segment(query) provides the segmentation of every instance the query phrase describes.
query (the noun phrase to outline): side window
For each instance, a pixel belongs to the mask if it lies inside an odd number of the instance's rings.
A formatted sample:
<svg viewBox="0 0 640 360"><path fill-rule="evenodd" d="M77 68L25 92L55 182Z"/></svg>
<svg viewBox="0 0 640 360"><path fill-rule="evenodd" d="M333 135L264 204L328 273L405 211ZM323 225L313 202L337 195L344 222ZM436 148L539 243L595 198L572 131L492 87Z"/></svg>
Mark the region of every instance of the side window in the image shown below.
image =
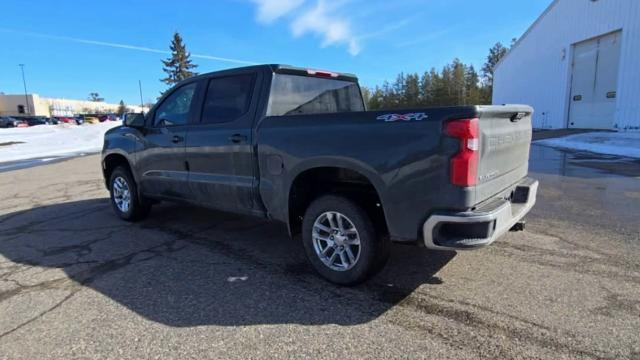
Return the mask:
<svg viewBox="0 0 640 360"><path fill-rule="evenodd" d="M202 123L222 123L234 121L247 112L250 104L254 76L251 74L238 75L211 79L209 82L202 114Z"/></svg>
<svg viewBox="0 0 640 360"><path fill-rule="evenodd" d="M182 125L187 124L192 100L194 95L197 83L196 82L183 86L175 91L165 99L155 112L154 122L154 126L163 126Z"/></svg>

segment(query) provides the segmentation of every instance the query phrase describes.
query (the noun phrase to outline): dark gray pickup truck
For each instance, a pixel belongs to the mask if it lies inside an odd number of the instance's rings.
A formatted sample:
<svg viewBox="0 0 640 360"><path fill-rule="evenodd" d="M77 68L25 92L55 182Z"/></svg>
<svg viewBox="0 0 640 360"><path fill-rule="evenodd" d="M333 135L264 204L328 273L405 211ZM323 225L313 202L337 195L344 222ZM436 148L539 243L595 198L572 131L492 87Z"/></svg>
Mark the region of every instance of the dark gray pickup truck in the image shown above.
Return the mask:
<svg viewBox="0 0 640 360"><path fill-rule="evenodd" d="M320 275L335 283L354 284L364 280L383 267L387 259L390 241L422 244L430 249L453 250L478 248L489 244L517 225L534 204L538 182L527 177L531 134L531 107L519 105L420 108L385 111L366 111L357 79L354 75L277 65L262 65L209 73L185 80L166 93L146 115L130 114L123 125L106 132L102 157L102 167L115 214L128 221L143 219L157 200L172 200L276 220L286 224L292 237L300 233L309 262Z"/></svg>

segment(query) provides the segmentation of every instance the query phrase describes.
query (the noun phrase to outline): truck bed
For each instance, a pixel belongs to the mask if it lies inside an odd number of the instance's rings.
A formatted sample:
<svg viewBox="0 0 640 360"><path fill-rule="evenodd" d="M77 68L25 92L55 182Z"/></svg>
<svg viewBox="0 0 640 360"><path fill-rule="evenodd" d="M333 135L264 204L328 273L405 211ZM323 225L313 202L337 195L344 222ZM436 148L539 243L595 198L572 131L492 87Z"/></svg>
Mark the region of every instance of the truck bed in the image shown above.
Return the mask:
<svg viewBox="0 0 640 360"><path fill-rule="evenodd" d="M397 241L413 241L421 236L421 226L432 213L440 211L466 211L513 186L527 174L531 131L531 108L524 105L500 105L496 106L468 106L300 115L266 117L255 127L260 178L259 191L266 210L272 218L287 221L287 202L288 190L296 176L312 167L336 167L354 170L368 179L378 192L392 238ZM479 119L479 157L476 182L473 186L459 186L451 183L451 159L460 149L460 140L444 133L445 123L455 119ZM273 166L282 166L284 174L274 174Z"/></svg>

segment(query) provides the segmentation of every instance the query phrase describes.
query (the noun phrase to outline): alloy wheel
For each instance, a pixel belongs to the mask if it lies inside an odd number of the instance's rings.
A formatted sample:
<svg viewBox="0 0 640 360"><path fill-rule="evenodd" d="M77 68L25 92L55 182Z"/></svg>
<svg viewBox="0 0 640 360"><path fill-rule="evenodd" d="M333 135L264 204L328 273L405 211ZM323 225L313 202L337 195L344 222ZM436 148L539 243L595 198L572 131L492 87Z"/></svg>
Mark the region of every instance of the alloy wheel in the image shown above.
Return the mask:
<svg viewBox="0 0 640 360"><path fill-rule="evenodd" d="M321 214L315 220L312 230L312 236L315 253L324 265L335 271L346 271L354 267L357 263L361 254L360 236L353 222L345 215L335 211L329 211Z"/></svg>
<svg viewBox="0 0 640 360"><path fill-rule="evenodd" d="M119 210L124 213L128 212L131 205L131 195L129 185L127 181L123 177L119 176L114 179L112 186L113 198L116 205Z"/></svg>

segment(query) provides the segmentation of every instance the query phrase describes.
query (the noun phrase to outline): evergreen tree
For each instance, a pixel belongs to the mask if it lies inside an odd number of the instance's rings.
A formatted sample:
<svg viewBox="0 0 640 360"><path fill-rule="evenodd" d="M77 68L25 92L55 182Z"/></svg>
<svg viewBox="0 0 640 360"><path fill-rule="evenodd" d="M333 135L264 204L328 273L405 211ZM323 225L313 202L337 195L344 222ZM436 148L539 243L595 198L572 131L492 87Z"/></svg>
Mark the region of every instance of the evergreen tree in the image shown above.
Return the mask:
<svg viewBox="0 0 640 360"><path fill-rule="evenodd" d="M486 61L482 69L483 76L487 86L492 87L493 83L493 79L495 67L502 57L504 57L509 50L499 42L489 49L489 53L487 57Z"/></svg>
<svg viewBox="0 0 640 360"><path fill-rule="evenodd" d="M370 98L368 102L367 101L369 111L370 110L375 110L383 108L382 104L384 97L382 90L377 85L374 90L370 95Z"/></svg>
<svg viewBox="0 0 640 360"><path fill-rule="evenodd" d="M403 107L404 97L406 93L406 81L405 75L402 71L397 77L392 87L391 108Z"/></svg>
<svg viewBox="0 0 640 360"><path fill-rule="evenodd" d="M465 76L466 96L466 101L465 101L467 105L480 104L484 103L481 98L481 93L479 85L480 83L478 74L472 64L466 68Z"/></svg>
<svg viewBox="0 0 640 360"><path fill-rule="evenodd" d="M171 57L165 60L162 60L163 65L163 70L167 75L167 77L160 80L170 86L171 86L183 80L196 75L198 73L191 71L197 67L197 65L193 64L190 58L190 54L187 50L179 33L175 32L170 46L171 52Z"/></svg>
<svg viewBox="0 0 640 360"><path fill-rule="evenodd" d="M127 108L123 100L120 100L118 108L116 114L120 117L122 117L126 112L127 114Z"/></svg>
<svg viewBox="0 0 640 360"><path fill-rule="evenodd" d="M434 102L434 74L436 74L435 68L433 68L429 71L424 73L420 80L420 105L425 106L433 106Z"/></svg>
<svg viewBox="0 0 640 360"><path fill-rule="evenodd" d="M420 105L420 83L419 76L415 73L413 74L409 74L405 77L404 92L401 103L405 107L416 107Z"/></svg>
<svg viewBox="0 0 640 360"><path fill-rule="evenodd" d="M446 106L455 105L457 104L453 101L452 92L452 73L451 66L452 65L448 64L443 67L439 76L435 76L434 83L434 95L435 99L434 106Z"/></svg>
<svg viewBox="0 0 640 360"><path fill-rule="evenodd" d="M456 57L451 64L451 86L452 104L466 105L467 95L466 76L466 66Z"/></svg>
<svg viewBox="0 0 640 360"><path fill-rule="evenodd" d="M366 92L368 108L372 110L417 107L444 106L491 104L491 89L480 78L473 65L466 65L461 60L456 58L451 63L446 65L439 71L434 68L424 72L421 77L417 73L410 74L400 73L394 82L390 83L385 81L381 87L377 86L370 91Z"/></svg>

